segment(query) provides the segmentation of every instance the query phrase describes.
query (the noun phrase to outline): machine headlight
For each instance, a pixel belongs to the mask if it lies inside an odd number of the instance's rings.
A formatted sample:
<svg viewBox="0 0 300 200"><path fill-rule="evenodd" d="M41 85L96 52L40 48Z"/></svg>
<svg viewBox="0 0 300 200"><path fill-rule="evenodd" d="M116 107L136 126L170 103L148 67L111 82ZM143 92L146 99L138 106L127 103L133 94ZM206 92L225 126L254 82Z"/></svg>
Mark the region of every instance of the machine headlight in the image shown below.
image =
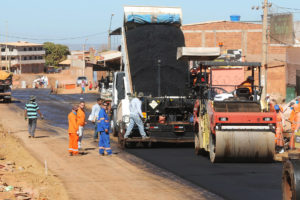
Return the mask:
<svg viewBox="0 0 300 200"><path fill-rule="evenodd" d="M265 121L272 121L272 118L270 117L266 117L262 119Z"/></svg>
<svg viewBox="0 0 300 200"><path fill-rule="evenodd" d="M123 116L122 120L123 118L123 122L128 123L129 123L130 119L131 118L127 115Z"/></svg>
<svg viewBox="0 0 300 200"><path fill-rule="evenodd" d="M219 117L219 121L228 121L228 118L226 117Z"/></svg>

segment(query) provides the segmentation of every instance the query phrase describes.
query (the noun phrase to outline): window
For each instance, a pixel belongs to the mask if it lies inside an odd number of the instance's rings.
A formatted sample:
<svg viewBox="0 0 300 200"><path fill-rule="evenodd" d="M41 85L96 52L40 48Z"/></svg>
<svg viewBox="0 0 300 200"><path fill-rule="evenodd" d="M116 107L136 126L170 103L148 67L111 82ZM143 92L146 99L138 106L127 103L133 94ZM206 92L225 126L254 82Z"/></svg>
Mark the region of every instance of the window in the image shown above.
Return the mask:
<svg viewBox="0 0 300 200"><path fill-rule="evenodd" d="M39 59L37 58L39 57L35 56L35 60Z"/></svg>
<svg viewBox="0 0 300 200"><path fill-rule="evenodd" d="M29 56L29 60L32 60L32 58L33 57Z"/></svg>
<svg viewBox="0 0 300 200"><path fill-rule="evenodd" d="M32 51L32 47L29 47L29 51Z"/></svg>
<svg viewBox="0 0 300 200"><path fill-rule="evenodd" d="M36 49L38 48L34 47L34 51L38 50Z"/></svg>
<svg viewBox="0 0 300 200"><path fill-rule="evenodd" d="M24 47L24 51L27 51L27 48Z"/></svg>
<svg viewBox="0 0 300 200"><path fill-rule="evenodd" d="M24 57L24 60L27 60L27 57Z"/></svg>
<svg viewBox="0 0 300 200"><path fill-rule="evenodd" d="M1 52L5 52L5 48L1 48Z"/></svg>

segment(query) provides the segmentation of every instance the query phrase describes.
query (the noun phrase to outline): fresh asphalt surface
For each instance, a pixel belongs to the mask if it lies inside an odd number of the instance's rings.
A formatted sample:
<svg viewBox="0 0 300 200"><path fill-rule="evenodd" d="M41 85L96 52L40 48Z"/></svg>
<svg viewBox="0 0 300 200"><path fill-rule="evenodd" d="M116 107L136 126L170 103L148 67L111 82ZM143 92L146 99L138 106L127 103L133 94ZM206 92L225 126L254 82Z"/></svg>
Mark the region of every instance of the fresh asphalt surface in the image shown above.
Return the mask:
<svg viewBox="0 0 300 200"><path fill-rule="evenodd" d="M176 175L212 192L226 199L243 200L256 200L269 199L276 200L282 199L281 188L281 177L282 163L233 163L211 164L208 157L194 155L193 145L173 145L157 144L152 148L139 148L127 149L126 151ZM21 101L14 101L19 107L23 108L30 95L36 95L41 110L45 116L46 120L52 125L67 129L67 114L70 112L72 103L78 103L82 97L86 102L95 102L98 95L94 94L62 95L51 95L49 90L41 89L13 90L13 98ZM94 128L90 123L87 128Z"/></svg>

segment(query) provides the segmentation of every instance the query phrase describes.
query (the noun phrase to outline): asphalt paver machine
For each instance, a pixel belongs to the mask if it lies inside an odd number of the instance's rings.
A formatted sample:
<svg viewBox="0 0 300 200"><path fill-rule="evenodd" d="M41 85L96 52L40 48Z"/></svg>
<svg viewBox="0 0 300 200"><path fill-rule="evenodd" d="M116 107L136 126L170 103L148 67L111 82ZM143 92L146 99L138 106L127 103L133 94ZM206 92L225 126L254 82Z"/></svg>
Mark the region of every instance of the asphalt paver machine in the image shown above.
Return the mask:
<svg viewBox="0 0 300 200"><path fill-rule="evenodd" d="M193 92L197 99L195 106L195 110L198 120L195 124L195 153L198 155L204 152L209 152L211 162L272 162L275 151L275 139L276 113L263 108L261 99L262 89L260 77L261 64L256 62L226 62L198 61L197 80L193 86ZM254 81L251 85L245 86L240 85L214 84L214 70L221 69L226 70L234 67L245 68L245 70ZM234 80L228 80L224 83L229 83Z"/></svg>

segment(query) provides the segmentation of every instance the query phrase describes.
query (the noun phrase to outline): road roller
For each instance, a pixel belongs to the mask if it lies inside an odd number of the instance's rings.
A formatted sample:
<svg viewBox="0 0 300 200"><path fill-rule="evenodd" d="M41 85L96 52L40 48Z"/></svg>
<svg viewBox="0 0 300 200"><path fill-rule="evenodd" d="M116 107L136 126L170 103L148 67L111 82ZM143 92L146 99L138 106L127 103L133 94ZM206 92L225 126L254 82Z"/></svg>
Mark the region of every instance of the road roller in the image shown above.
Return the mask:
<svg viewBox="0 0 300 200"><path fill-rule="evenodd" d="M208 152L210 160L214 163L219 162L272 162L275 151L275 140L276 114L268 104L262 100L261 96L262 92L261 79L260 81L261 64L257 62L227 62L205 61L198 61L197 76L194 81L193 90L194 94L197 98L194 108L195 132L195 152L197 155ZM246 82L244 77L247 77Z"/></svg>

